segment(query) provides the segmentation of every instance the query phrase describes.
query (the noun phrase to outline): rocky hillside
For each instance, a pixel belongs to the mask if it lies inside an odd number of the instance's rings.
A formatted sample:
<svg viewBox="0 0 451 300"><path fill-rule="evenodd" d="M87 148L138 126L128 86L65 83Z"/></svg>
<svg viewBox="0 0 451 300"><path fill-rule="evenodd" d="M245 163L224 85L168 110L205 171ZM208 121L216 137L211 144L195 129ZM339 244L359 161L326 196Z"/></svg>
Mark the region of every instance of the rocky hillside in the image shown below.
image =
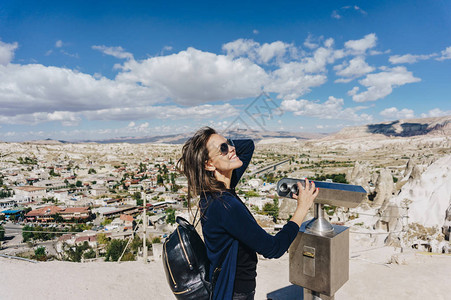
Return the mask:
<svg viewBox="0 0 451 300"><path fill-rule="evenodd" d="M246 129L234 129L234 130L222 132L218 129L218 133L228 137L237 139L250 138L257 142L262 140L279 138L300 140L317 139L326 136L326 134L318 133L297 133L282 131L261 131ZM113 139L90 141L89 142L95 142L104 144L115 143L130 143L134 144L141 143L153 143L157 144L161 143L170 144L182 144L194 134L192 133L186 133L162 136L129 137L122 137ZM89 141L82 141L85 142Z"/></svg>
<svg viewBox="0 0 451 300"><path fill-rule="evenodd" d="M441 136L446 135L451 136L451 116L446 116L442 117L399 120L353 127L348 127L335 134L326 137L327 140L340 139L346 139L364 137L377 137L381 138L392 137L407 137L423 135L439 135Z"/></svg>

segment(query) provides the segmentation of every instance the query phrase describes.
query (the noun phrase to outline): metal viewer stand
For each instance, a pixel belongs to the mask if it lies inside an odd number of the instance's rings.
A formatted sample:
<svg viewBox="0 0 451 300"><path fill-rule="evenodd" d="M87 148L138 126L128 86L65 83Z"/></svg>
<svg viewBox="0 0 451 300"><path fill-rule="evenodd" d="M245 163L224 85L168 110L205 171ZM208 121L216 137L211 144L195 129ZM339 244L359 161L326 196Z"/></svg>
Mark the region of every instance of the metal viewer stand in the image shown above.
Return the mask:
<svg viewBox="0 0 451 300"><path fill-rule="evenodd" d="M327 182L313 181L320 190L314 204L314 218L303 223L298 234L289 249L289 282L303 287L305 300L316 299L326 300L333 299L335 292L345 284L349 278L349 232L348 227L330 224L324 217L323 204L352 208L358 206L366 197L366 191L360 186ZM305 179L282 178L277 185L278 196L289 197L298 193L297 181L305 187Z"/></svg>

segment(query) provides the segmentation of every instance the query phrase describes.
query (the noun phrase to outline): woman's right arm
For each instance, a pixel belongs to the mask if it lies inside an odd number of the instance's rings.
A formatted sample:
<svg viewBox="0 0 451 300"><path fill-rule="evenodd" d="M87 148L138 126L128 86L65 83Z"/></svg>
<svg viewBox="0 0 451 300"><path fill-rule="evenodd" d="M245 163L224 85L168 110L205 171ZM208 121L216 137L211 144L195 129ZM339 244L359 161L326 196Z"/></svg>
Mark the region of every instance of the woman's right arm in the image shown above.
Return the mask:
<svg viewBox="0 0 451 300"><path fill-rule="evenodd" d="M233 140L235 147L236 154L243 163L241 167L233 171L231 181L231 188L235 188L248 166L250 162L255 148L254 143L250 138L245 140Z"/></svg>

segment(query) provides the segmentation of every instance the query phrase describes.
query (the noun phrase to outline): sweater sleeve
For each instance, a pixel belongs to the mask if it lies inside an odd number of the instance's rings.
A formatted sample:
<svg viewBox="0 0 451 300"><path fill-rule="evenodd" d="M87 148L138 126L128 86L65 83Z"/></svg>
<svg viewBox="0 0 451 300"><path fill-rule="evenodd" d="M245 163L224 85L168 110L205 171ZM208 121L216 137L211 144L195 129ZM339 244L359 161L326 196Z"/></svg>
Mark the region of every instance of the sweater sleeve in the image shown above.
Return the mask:
<svg viewBox="0 0 451 300"><path fill-rule="evenodd" d="M245 244L253 250L267 258L277 258L281 256L286 252L298 233L300 227L294 222L290 221L274 236L269 234L259 226L255 220L240 201L234 197L227 197L227 202L228 204L222 219L222 223L226 231L227 231L238 240Z"/></svg>
<svg viewBox="0 0 451 300"><path fill-rule="evenodd" d="M254 150L255 146L253 141L249 139L245 139L247 140L233 140L233 142L235 146L236 153L237 155L243 163L243 165L239 168L233 171L231 181L231 188L235 188L248 166L251 160Z"/></svg>

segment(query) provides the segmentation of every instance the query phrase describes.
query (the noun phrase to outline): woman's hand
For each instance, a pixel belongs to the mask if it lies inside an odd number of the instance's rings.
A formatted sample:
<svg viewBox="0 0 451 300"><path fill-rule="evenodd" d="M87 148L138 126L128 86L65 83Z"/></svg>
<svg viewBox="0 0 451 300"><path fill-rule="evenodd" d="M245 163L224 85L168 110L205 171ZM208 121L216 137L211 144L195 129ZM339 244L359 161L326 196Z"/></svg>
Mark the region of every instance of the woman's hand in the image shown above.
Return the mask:
<svg viewBox="0 0 451 300"><path fill-rule="evenodd" d="M302 222L313 203L319 192L319 189L315 187L315 182L309 182L308 179L305 179L305 189L300 182L297 183L298 187L298 195L293 194L293 198L297 200L297 207L295 212L290 220L301 226Z"/></svg>

